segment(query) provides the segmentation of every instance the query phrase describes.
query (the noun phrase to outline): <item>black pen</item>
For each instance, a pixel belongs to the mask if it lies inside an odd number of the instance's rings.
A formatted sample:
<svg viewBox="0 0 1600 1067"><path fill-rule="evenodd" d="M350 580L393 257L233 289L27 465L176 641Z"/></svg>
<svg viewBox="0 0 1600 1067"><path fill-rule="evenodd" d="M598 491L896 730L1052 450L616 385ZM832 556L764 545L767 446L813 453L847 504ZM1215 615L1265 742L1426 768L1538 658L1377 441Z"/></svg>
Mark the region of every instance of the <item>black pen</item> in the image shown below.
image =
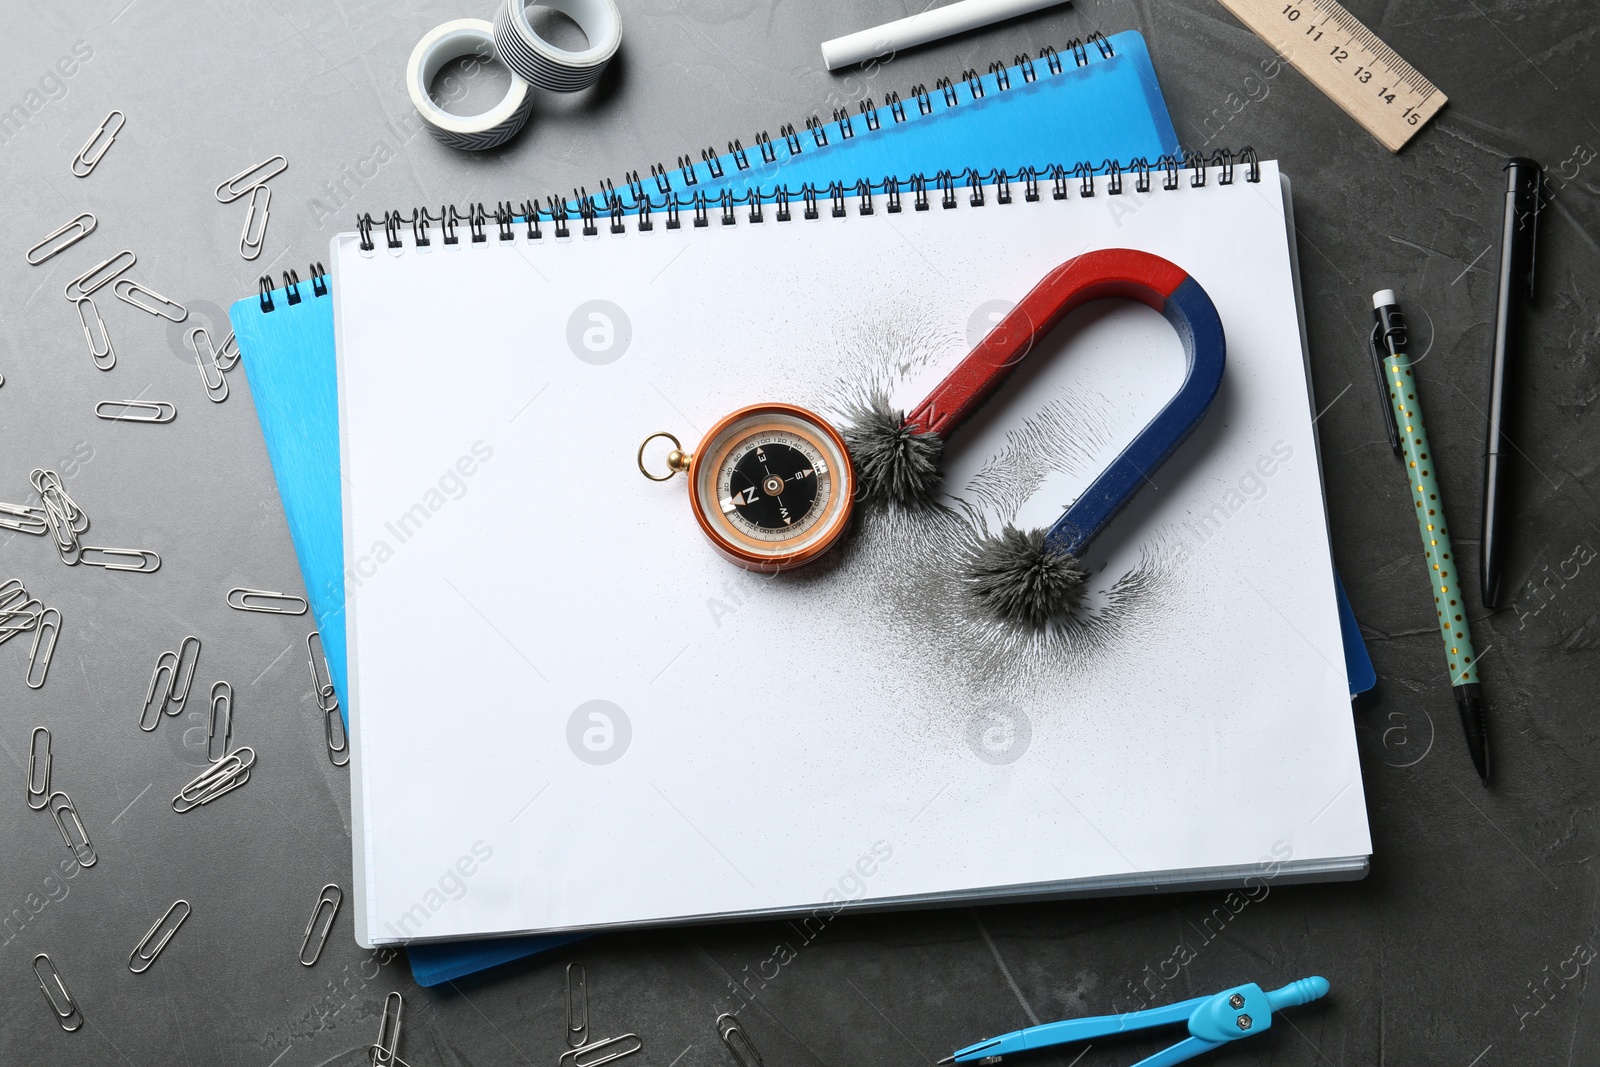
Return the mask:
<svg viewBox="0 0 1600 1067"><path fill-rule="evenodd" d="M1392 440L1398 444L1407 475L1411 499L1433 589L1437 619L1447 658L1452 688L1471 759L1484 785L1488 784L1490 773L1486 723L1487 707L1483 697L1458 566L1455 559L1433 457L1423 419L1420 394L1407 348L1406 326L1394 291L1385 289L1373 294L1374 324L1369 343L1380 374L1381 393L1390 422Z"/></svg>
<svg viewBox="0 0 1600 1067"><path fill-rule="evenodd" d="M1532 301L1537 224L1541 203L1542 172L1539 164L1530 158L1514 157L1507 160L1495 322L1486 429L1480 551L1480 581L1483 604L1491 608L1499 606L1505 536L1504 510L1509 496L1506 427L1507 373L1524 303Z"/></svg>

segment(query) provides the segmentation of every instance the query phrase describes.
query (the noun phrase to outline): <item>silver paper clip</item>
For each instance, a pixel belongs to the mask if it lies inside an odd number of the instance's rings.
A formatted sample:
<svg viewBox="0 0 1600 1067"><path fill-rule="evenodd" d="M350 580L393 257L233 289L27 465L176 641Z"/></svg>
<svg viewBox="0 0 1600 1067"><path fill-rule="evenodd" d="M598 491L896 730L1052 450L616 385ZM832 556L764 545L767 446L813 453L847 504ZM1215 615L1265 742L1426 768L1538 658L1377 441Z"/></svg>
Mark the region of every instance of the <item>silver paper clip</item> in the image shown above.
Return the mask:
<svg viewBox="0 0 1600 1067"><path fill-rule="evenodd" d="M20 588L20 584L14 589L4 595L4 605L0 607L0 645L21 633L33 631L43 610L43 603L36 598L30 598L25 589ZM30 610L35 607L39 610Z"/></svg>
<svg viewBox="0 0 1600 1067"><path fill-rule="evenodd" d="M227 793L248 783L251 774L247 771L240 772L235 769L234 773L218 777L205 786L204 790L191 798L186 798L181 795L173 799L173 810L181 814L189 812L214 800Z"/></svg>
<svg viewBox="0 0 1600 1067"><path fill-rule="evenodd" d="M409 1063L391 1052L385 1050L377 1044L368 1045L369 1063L375 1067L380 1064L396 1067L412 1067Z"/></svg>
<svg viewBox="0 0 1600 1067"><path fill-rule="evenodd" d="M319 708L324 713L325 739L330 761L335 767L344 767L350 762L348 738L340 711L340 705L323 650L319 631L314 631L307 635L308 663Z"/></svg>
<svg viewBox="0 0 1600 1067"><path fill-rule="evenodd" d="M161 424L173 422L176 415L176 406L169 402L157 402L133 400L98 401L94 408L94 414L103 420Z"/></svg>
<svg viewBox="0 0 1600 1067"><path fill-rule="evenodd" d="M309 967L315 964L324 948L343 899L343 892L337 884L328 884L322 888L310 919L307 924L298 961L303 965ZM313 933L326 906L328 910L314 946L312 942Z"/></svg>
<svg viewBox="0 0 1600 1067"><path fill-rule="evenodd" d="M271 188L265 184L255 186L252 190L239 247L241 256L249 262L258 258L263 248L269 219Z"/></svg>
<svg viewBox="0 0 1600 1067"><path fill-rule="evenodd" d="M325 712L338 710L339 704L323 649L319 631L313 631L307 635L308 664L316 693L319 709Z"/></svg>
<svg viewBox="0 0 1600 1067"><path fill-rule="evenodd" d="M188 312L184 306L150 289L139 282L129 279L119 279L114 286L114 293L117 298L125 303L155 316L164 318L179 324L187 318Z"/></svg>
<svg viewBox="0 0 1600 1067"><path fill-rule="evenodd" d="M188 635L182 641L176 655L176 661L167 699L163 702L163 709L170 715L175 715L181 712L192 688L202 646L201 641L193 635Z"/></svg>
<svg viewBox="0 0 1600 1067"><path fill-rule="evenodd" d="M370 1047L372 1067L386 1067L401 1063L396 1056L401 1030L403 999L399 992L390 992L386 997L377 1042Z"/></svg>
<svg viewBox="0 0 1600 1067"><path fill-rule="evenodd" d="M30 265L40 265L62 252L93 232L97 226L96 216L86 211L53 231L27 252L25 258ZM36 257L35 253L43 252Z"/></svg>
<svg viewBox="0 0 1600 1067"><path fill-rule="evenodd" d="M586 978L586 971L582 963L572 962L566 966L566 1045L573 1050L584 1045L588 1038L588 1004Z"/></svg>
<svg viewBox="0 0 1600 1067"><path fill-rule="evenodd" d="M54 471L36 468L30 473L30 481L41 496L48 524L54 537L61 560L67 566L76 566L80 559L82 549L77 535L87 530L89 525L88 517L67 492L58 474Z"/></svg>
<svg viewBox="0 0 1600 1067"><path fill-rule="evenodd" d="M48 510L54 510L73 533L85 532L89 524L86 514L66 492L53 471L39 472L43 476L35 480L35 484L42 497L42 504Z"/></svg>
<svg viewBox="0 0 1600 1067"><path fill-rule="evenodd" d="M26 786L27 790L27 803L30 810L41 811L48 807L52 764L51 737L49 729L41 726L34 729L31 738ZM41 762L39 758L39 738L42 733L44 741L42 767L42 773L37 772ZM34 803L36 796L40 802Z"/></svg>
<svg viewBox="0 0 1600 1067"><path fill-rule="evenodd" d="M72 160L71 169L73 175L82 178L90 175L104 156L125 124L125 115L121 110L113 109L92 134Z"/></svg>
<svg viewBox="0 0 1600 1067"><path fill-rule="evenodd" d="M88 527L88 519L59 485L59 479L54 486L44 477L34 478L36 488L41 494L46 516L62 562L70 567L78 564L81 554L81 545L77 535ZM39 475L50 475L55 472L35 471Z"/></svg>
<svg viewBox="0 0 1600 1067"><path fill-rule="evenodd" d="M222 368L217 363L217 355L210 342L209 335L204 327L197 327L190 330L187 335L208 399L215 403L225 402L229 394L229 387ZM203 337L205 343L203 352L200 343ZM211 371L216 373L214 382Z"/></svg>
<svg viewBox="0 0 1600 1067"><path fill-rule="evenodd" d="M103 371L110 371L116 364L116 354L105 322L92 298L85 296L74 302L80 317L81 327L95 367Z"/></svg>
<svg viewBox="0 0 1600 1067"><path fill-rule="evenodd" d="M38 689L43 687L60 634L61 614L56 608L45 608L40 615L35 629L26 678L28 688ZM48 633L48 643L43 642ZM41 656L41 644L44 649Z"/></svg>
<svg viewBox="0 0 1600 1067"><path fill-rule="evenodd" d="M215 349L213 361L219 370L225 372L229 371L239 362L240 352L235 334L231 329L221 346Z"/></svg>
<svg viewBox="0 0 1600 1067"><path fill-rule="evenodd" d="M234 693L231 684L224 680L213 684L210 697L211 702L207 730L207 762L216 763L227 755L232 726ZM218 736L219 711L223 723L220 733L223 743L223 753L213 758L211 754L214 739Z"/></svg>
<svg viewBox="0 0 1600 1067"><path fill-rule="evenodd" d="M87 869L95 864L97 856L79 814L67 794L62 791L55 791L48 797L48 805L64 841L81 868ZM64 819L69 819L77 833L78 842L74 841Z"/></svg>
<svg viewBox="0 0 1600 1067"><path fill-rule="evenodd" d="M173 903L166 912L150 929L135 947L129 958L129 970L136 974L141 974L147 971L177 931L192 912L192 908L188 901L180 898ZM184 910L165 932L157 943L151 948L150 943L157 933L180 908Z"/></svg>
<svg viewBox="0 0 1600 1067"><path fill-rule="evenodd" d="M759 1052L738 1022L737 1017L729 1013L723 1013L717 1017L715 1022L720 1038L733 1056L739 1067L764 1067L764 1062Z"/></svg>
<svg viewBox="0 0 1600 1067"><path fill-rule="evenodd" d="M308 607L307 601L299 596L273 591L237 587L229 591L227 598L227 605L234 609L249 612L282 614L289 615L304 615ZM252 601L271 601L266 603L253 603Z"/></svg>
<svg viewBox="0 0 1600 1067"><path fill-rule="evenodd" d="M27 610L29 604L34 602L18 579L12 579L0 587L0 631L4 631L17 620L25 616L36 618L37 613L30 614ZM31 629L33 625L30 621L23 629Z"/></svg>
<svg viewBox="0 0 1600 1067"><path fill-rule="evenodd" d="M155 551L91 546L80 546L79 563L116 571L151 573L160 569L161 557Z"/></svg>
<svg viewBox="0 0 1600 1067"><path fill-rule="evenodd" d="M234 202L283 172L288 168L284 155L275 155L262 162L246 169L218 185L214 194L218 202L224 204Z"/></svg>
<svg viewBox="0 0 1600 1067"><path fill-rule="evenodd" d="M179 813L185 813L205 804L247 783L250 778L250 769L255 761L255 752L250 746L242 746L227 754L183 787L173 801L173 809Z"/></svg>
<svg viewBox="0 0 1600 1067"><path fill-rule="evenodd" d="M248 778L247 772L252 768L256 760L256 753L251 746L241 746L227 752L219 761L213 763L182 788L179 795L180 800L204 803L200 798L219 796L227 790L217 788L241 777Z"/></svg>
<svg viewBox="0 0 1600 1067"><path fill-rule="evenodd" d="M81 556L81 544L78 539L78 532L74 528L70 517L62 513L60 504L47 495L44 500L46 516L62 562L69 566L77 565Z"/></svg>
<svg viewBox="0 0 1600 1067"><path fill-rule="evenodd" d="M146 732L154 731L159 724L161 713L173 694L173 685L178 664L178 653L166 651L159 656L148 688L139 723L140 729Z"/></svg>
<svg viewBox="0 0 1600 1067"><path fill-rule="evenodd" d="M47 518L43 509L29 506L0 503L0 529L34 535L43 535L49 531Z"/></svg>
<svg viewBox="0 0 1600 1067"><path fill-rule="evenodd" d="M337 767L345 767L350 761L348 738L338 704L336 702L333 707L325 712L325 736L330 762Z"/></svg>
<svg viewBox="0 0 1600 1067"><path fill-rule="evenodd" d="M6 611L0 618L0 646L22 633L35 631L43 612L43 603L35 598L30 598L18 607ZM36 606L39 610L33 611L28 609Z"/></svg>
<svg viewBox="0 0 1600 1067"><path fill-rule="evenodd" d="M203 326L196 326L187 331L186 338L192 350L203 367L207 363L214 365L220 372L229 369L222 366L218 353L211 341L207 327Z"/></svg>
<svg viewBox="0 0 1600 1067"><path fill-rule="evenodd" d="M35 956L33 962L33 969L40 986L50 1005L60 1027L67 1032L74 1032L83 1026L83 1017L53 962L47 954L42 953ZM41 960L45 962L47 974L41 973L39 965ZM51 983L59 991L61 1000L57 1000L56 993L51 990ZM74 1026L68 1023L76 1016L78 1021Z"/></svg>
<svg viewBox="0 0 1600 1067"><path fill-rule="evenodd" d="M66 299L73 302L90 295L122 274L136 264L136 255L130 250L125 249L95 265L65 285L64 294Z"/></svg>
<svg viewBox="0 0 1600 1067"><path fill-rule="evenodd" d="M53 498L64 517L69 521L72 529L76 532L81 533L87 530L89 524L87 516L82 509L68 493L58 473L52 470L36 468L30 474L30 482L45 500L47 507Z"/></svg>
<svg viewBox="0 0 1600 1067"><path fill-rule="evenodd" d="M641 1051L644 1043L636 1034L629 1033L570 1049L559 1057L560 1067L596 1067ZM632 1046L606 1052L611 1047L630 1042ZM604 1051L605 1055L594 1055Z"/></svg>

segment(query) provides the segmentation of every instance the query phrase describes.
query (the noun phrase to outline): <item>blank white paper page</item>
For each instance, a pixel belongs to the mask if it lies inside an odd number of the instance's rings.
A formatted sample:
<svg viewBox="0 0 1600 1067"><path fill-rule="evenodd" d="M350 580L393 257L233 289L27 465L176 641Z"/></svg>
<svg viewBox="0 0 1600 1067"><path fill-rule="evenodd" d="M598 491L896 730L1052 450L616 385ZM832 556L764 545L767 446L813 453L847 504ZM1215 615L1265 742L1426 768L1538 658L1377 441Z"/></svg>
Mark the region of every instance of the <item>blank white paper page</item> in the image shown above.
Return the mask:
<svg viewBox="0 0 1600 1067"><path fill-rule="evenodd" d="M666 228L568 239L516 240L417 248L360 252L355 234L335 238L358 906L362 943L573 929L800 910L845 900L883 903L1176 882L1205 870L1357 868L1371 850L1346 681L1279 173L1269 162L1259 181L1141 192L1039 199L944 209L858 212L815 220L747 221ZM1184 376L1182 347L1166 321L1145 306L1106 300L1082 308L1036 345L1012 381L948 444L943 508L924 516L862 502L845 546L812 567L770 578L736 569L713 550L694 521L683 477L657 485L640 476L635 453L648 434L671 431L691 450L724 413L762 400L799 404L831 418L875 388L912 408L1011 304L1058 264L1089 249L1147 249L1184 267L1217 303L1229 343L1224 384L1202 425L1092 546L1087 611L1068 629L1040 638L992 627L961 593L957 558L983 530L1048 525L1163 404Z"/></svg>

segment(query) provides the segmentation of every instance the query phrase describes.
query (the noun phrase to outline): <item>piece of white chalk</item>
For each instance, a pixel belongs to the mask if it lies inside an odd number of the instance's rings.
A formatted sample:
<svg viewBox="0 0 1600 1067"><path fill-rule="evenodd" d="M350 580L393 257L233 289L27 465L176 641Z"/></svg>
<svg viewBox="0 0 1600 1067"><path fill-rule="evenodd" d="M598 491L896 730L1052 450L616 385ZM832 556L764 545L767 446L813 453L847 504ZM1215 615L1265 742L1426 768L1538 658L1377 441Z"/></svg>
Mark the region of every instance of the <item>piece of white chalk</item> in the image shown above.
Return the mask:
<svg viewBox="0 0 1600 1067"><path fill-rule="evenodd" d="M1066 0L958 0L953 3L889 23L824 42L821 46L824 63L829 71L870 59L1060 4Z"/></svg>

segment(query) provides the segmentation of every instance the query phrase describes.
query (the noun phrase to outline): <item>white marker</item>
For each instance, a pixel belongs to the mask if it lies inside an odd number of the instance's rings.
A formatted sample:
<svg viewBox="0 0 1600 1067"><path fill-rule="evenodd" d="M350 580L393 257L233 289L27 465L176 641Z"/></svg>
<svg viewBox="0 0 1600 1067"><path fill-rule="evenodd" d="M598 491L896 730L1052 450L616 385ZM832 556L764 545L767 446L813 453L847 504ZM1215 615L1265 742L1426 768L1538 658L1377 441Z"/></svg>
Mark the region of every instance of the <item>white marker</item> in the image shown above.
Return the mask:
<svg viewBox="0 0 1600 1067"><path fill-rule="evenodd" d="M830 70L863 62L870 59L1053 6L1066 0L958 0L954 3L889 23L824 42L821 47L825 67Z"/></svg>

